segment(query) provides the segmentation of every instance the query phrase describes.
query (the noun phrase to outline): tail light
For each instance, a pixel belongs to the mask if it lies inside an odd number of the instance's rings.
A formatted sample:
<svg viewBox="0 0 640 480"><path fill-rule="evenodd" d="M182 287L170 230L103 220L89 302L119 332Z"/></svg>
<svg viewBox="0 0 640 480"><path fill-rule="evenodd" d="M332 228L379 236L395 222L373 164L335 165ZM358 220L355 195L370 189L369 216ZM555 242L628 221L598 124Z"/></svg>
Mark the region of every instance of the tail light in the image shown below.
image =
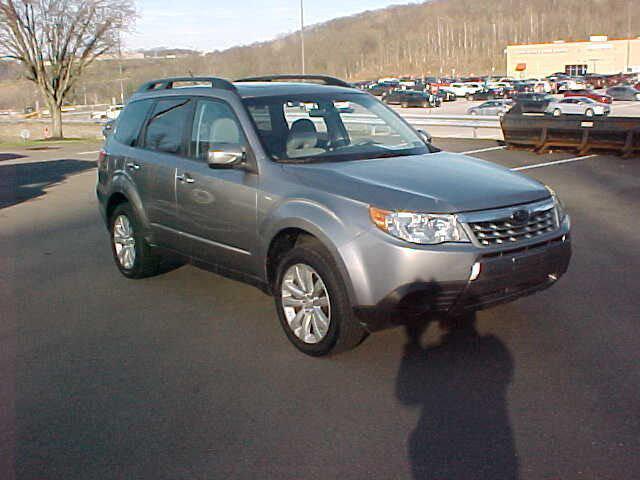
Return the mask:
<svg viewBox="0 0 640 480"><path fill-rule="evenodd" d="M106 166L107 154L102 148L99 152L98 158L97 159L97 163L98 169L104 169Z"/></svg>

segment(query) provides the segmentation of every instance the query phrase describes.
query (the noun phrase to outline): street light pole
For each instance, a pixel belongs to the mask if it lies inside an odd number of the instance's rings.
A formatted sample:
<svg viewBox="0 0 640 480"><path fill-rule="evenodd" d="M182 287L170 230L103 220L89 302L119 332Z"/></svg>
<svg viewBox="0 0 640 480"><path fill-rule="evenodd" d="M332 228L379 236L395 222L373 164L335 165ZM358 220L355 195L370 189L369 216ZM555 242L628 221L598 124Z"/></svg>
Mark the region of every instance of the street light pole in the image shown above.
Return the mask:
<svg viewBox="0 0 640 480"><path fill-rule="evenodd" d="M304 12L303 1L305 0L300 0L300 22L301 28L300 26L301 49L301 68L303 76L305 73L305 57L304 34Z"/></svg>

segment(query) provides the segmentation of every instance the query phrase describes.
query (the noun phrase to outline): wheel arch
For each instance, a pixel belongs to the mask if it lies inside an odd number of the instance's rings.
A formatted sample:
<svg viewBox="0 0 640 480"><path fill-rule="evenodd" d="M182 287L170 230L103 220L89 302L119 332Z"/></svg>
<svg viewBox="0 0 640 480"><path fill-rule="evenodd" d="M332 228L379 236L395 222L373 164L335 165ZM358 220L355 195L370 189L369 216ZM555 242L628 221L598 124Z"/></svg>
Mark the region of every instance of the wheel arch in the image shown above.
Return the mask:
<svg viewBox="0 0 640 480"><path fill-rule="evenodd" d="M146 240L150 241L150 224L144 208L141 198L132 182L123 175L117 175L112 182L110 192L105 205L105 219L108 225L114 209L121 203L126 202L130 204L136 213L142 225L144 234Z"/></svg>
<svg viewBox="0 0 640 480"><path fill-rule="evenodd" d="M330 253L338 269L340 275L347 289L347 294L352 304L355 298L353 286L344 260L336 243L328 233L326 229L303 218L285 218L271 230L264 257L264 277L272 293L277 269L278 261L283 255L302 241L316 241Z"/></svg>

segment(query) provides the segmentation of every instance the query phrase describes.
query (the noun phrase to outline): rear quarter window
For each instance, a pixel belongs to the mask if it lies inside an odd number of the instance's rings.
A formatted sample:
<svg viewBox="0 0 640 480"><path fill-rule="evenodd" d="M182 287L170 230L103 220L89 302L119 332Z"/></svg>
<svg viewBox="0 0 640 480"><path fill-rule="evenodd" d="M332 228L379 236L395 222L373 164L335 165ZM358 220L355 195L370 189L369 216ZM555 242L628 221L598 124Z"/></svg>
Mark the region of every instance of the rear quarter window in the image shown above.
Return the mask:
<svg viewBox="0 0 640 480"><path fill-rule="evenodd" d="M130 146L135 146L141 129L152 104L152 100L142 100L135 102L129 103L119 117L117 121L114 137L120 143Z"/></svg>

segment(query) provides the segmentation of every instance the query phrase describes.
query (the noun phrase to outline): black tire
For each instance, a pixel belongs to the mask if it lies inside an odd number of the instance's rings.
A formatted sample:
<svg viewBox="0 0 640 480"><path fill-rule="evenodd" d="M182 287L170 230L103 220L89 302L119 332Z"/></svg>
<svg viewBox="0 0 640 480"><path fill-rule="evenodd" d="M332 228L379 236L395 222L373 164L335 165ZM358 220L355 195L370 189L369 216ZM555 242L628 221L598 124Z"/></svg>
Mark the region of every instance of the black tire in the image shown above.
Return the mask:
<svg viewBox="0 0 640 480"><path fill-rule="evenodd" d="M111 216L109 222L110 241L113 256L117 267L124 276L131 279L138 279L156 275L158 272L161 258L154 254L141 233L142 229L141 223L135 211L129 203L122 203L116 207ZM119 261L114 240L114 224L117 218L123 215L127 217L133 230L133 237L135 241L135 259L131 268L125 268Z"/></svg>
<svg viewBox="0 0 640 480"><path fill-rule="evenodd" d="M428 101L424 101L423 103L422 101L422 108L428 108L430 107L430 103Z"/></svg>
<svg viewBox="0 0 640 480"><path fill-rule="evenodd" d="M401 108L407 108L409 107L409 103L407 102L401 102Z"/></svg>
<svg viewBox="0 0 640 480"><path fill-rule="evenodd" d="M472 101L474 100L474 96L470 94L469 93L466 97L467 101Z"/></svg>
<svg viewBox="0 0 640 480"><path fill-rule="evenodd" d="M594 115L594 111L591 109L586 109L585 112L585 116L589 117L593 117Z"/></svg>
<svg viewBox="0 0 640 480"><path fill-rule="evenodd" d="M321 356L343 352L356 347L366 336L366 331L356 319L348 297L347 290L336 264L331 255L322 245L315 241L308 241L296 246L282 257L277 267L276 281L273 289L277 313L284 331L291 343L300 351L311 356ZM321 278L327 290L331 314L329 326L327 333L318 343L306 343L297 337L289 325L282 304L282 284L285 274L290 267L297 264L309 265Z"/></svg>
<svg viewBox="0 0 640 480"><path fill-rule="evenodd" d="M561 110L556 108L555 110L554 108L552 115L555 117L560 117L562 115L562 111Z"/></svg>
<svg viewBox="0 0 640 480"><path fill-rule="evenodd" d="M638 94L635 94L635 99L636 101L640 101L640 93L636 93Z"/></svg>

